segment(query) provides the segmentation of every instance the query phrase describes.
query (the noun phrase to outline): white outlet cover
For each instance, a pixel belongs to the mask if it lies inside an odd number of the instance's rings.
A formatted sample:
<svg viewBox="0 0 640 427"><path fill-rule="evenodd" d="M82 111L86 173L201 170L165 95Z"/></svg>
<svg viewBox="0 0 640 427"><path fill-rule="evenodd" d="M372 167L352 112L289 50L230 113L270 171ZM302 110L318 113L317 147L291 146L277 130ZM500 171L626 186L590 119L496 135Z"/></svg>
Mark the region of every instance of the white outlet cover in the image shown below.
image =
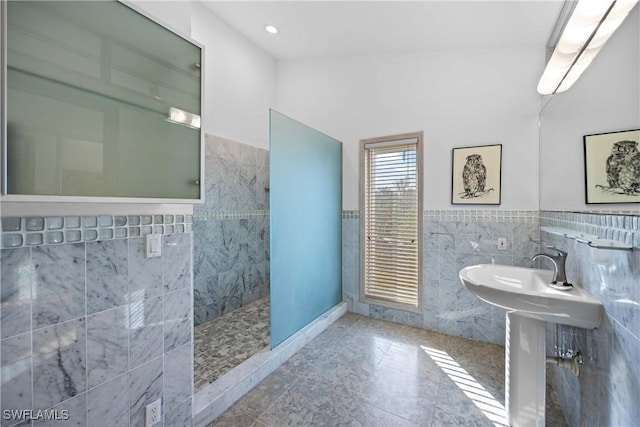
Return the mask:
<svg viewBox="0 0 640 427"><path fill-rule="evenodd" d="M497 240L497 249L500 250L506 251L507 249L507 238L503 237L499 237Z"/></svg>
<svg viewBox="0 0 640 427"><path fill-rule="evenodd" d="M161 420L161 399L158 399L145 407L145 427L150 427L160 422Z"/></svg>

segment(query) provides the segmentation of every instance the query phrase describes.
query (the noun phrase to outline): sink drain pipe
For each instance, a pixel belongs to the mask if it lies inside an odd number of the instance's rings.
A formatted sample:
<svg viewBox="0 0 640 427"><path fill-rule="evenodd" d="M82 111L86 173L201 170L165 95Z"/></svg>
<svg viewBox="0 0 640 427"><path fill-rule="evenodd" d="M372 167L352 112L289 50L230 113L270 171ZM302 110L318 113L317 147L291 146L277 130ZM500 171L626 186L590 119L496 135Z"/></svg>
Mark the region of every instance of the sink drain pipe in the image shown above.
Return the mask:
<svg viewBox="0 0 640 427"><path fill-rule="evenodd" d="M582 357L580 352L577 352L568 358L562 357L546 356L546 363L569 369L571 370L576 377L580 377L580 366L582 363Z"/></svg>

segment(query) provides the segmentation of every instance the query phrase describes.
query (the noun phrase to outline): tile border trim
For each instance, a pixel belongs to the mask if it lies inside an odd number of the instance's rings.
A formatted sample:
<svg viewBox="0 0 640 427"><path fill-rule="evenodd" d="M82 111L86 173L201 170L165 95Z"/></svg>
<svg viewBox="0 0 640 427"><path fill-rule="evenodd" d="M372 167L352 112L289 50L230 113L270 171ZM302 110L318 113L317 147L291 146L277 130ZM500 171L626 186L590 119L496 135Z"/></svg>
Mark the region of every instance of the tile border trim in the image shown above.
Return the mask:
<svg viewBox="0 0 640 427"><path fill-rule="evenodd" d="M540 211L540 218L541 226L555 226L589 234L596 236L601 239L606 239L629 244L640 249L640 214L629 214L620 212L616 214L607 214L591 212L545 211Z"/></svg>
<svg viewBox="0 0 640 427"><path fill-rule="evenodd" d="M539 211L515 210L512 211L508 210L423 210L423 220L430 221L466 221L489 222L535 222L539 217ZM342 213L342 219L360 219L360 210L344 210Z"/></svg>
<svg viewBox="0 0 640 427"><path fill-rule="evenodd" d="M120 215L62 216L40 217L35 216L23 217L6 217L1 219L2 229L2 249L8 249L48 245L54 245L141 237L150 234L178 234L191 233L193 226L193 214L156 214L154 215Z"/></svg>
<svg viewBox="0 0 640 427"><path fill-rule="evenodd" d="M269 217L269 210L194 210L193 217L193 221L223 220L244 219L263 217Z"/></svg>
<svg viewBox="0 0 640 427"><path fill-rule="evenodd" d="M478 210L453 210L423 210L423 216L424 220L435 221L465 221L488 222L534 222L538 220L539 216L539 211L535 210L496 210L492 209Z"/></svg>
<svg viewBox="0 0 640 427"><path fill-rule="evenodd" d="M358 210L343 210L342 213L342 219L359 219L360 217L360 211Z"/></svg>

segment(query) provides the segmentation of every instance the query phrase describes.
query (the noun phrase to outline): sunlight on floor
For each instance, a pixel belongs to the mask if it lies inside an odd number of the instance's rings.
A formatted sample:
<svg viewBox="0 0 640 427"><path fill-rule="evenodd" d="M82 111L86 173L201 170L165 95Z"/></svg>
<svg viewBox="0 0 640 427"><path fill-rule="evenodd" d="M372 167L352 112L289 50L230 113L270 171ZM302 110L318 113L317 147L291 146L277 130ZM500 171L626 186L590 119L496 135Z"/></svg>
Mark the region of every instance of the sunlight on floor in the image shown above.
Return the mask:
<svg viewBox="0 0 640 427"><path fill-rule="evenodd" d="M506 412L504 405L497 400L463 368L450 356L446 352L424 346L421 347L465 394L482 411L484 415L498 427L507 427Z"/></svg>

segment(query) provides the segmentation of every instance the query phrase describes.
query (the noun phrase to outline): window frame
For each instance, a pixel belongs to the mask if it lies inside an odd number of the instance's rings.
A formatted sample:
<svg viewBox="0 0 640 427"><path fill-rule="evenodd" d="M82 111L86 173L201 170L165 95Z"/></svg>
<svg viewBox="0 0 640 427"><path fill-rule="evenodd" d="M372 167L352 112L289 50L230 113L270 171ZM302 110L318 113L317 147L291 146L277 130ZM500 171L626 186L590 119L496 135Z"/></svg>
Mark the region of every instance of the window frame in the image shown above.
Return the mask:
<svg viewBox="0 0 640 427"><path fill-rule="evenodd" d="M422 265L423 255L423 131L363 139L360 141L360 263L360 302L416 313L423 313ZM366 203L367 189L366 168L369 148L365 148L369 144L382 144L390 146L397 145L406 145L409 139L416 139L416 185L418 210L417 219L418 249L417 254L417 306L404 303L390 301L373 297L366 294L366 228L367 218Z"/></svg>

